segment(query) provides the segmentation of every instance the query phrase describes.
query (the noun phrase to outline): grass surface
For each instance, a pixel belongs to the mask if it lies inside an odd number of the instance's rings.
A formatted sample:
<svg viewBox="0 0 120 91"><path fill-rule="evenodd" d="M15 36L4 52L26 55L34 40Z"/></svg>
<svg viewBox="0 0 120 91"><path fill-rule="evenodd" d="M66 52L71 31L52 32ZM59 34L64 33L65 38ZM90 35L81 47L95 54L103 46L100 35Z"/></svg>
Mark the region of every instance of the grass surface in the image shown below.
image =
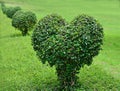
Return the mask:
<svg viewBox="0 0 120 91"><path fill-rule="evenodd" d="M94 17L99 20L99 22L103 25L104 29L104 35L105 33L103 49L98 56L94 58L93 64L90 67L86 66L80 70L80 74L77 75L80 77L79 82L82 86L76 91L119 91L120 89L120 55L120 20L120 6L118 0L31 0L1 0L5 2L7 6L19 6L23 9L27 11L30 10L36 13L38 20L45 16L45 15L53 13L56 13L62 16L68 21L70 21L76 16L83 13L88 14ZM2 12L0 8L0 91L49 91L54 88L55 88L58 83L56 74L55 73L55 69L54 67L52 68L48 66L41 63L37 58L35 53L32 48L31 43L31 37L30 35L25 37L23 37L19 31L14 29L11 25L11 20L9 19L4 15L3 16ZM32 34L32 32L29 33Z"/></svg>

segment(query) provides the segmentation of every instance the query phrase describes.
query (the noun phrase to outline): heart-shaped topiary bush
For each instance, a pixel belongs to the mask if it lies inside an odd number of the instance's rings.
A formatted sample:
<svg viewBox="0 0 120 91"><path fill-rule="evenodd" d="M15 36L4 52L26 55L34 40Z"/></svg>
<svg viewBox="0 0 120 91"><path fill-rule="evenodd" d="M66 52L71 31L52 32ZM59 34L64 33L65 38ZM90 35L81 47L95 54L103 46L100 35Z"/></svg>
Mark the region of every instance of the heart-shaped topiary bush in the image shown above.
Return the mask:
<svg viewBox="0 0 120 91"><path fill-rule="evenodd" d="M101 46L103 43L103 30L102 26L98 23L99 22L92 17L87 15L82 14L84 15L80 15L73 20L73 21L68 24L66 23L64 19L57 15L49 15L40 20L33 33L32 38L32 44L34 49L37 53L37 55L44 64L47 61L50 65L51 66L55 65L59 82L60 82L60 90L70 91L74 91L75 87L78 85L77 82L78 76L77 78L76 74L79 73L80 68L84 66L85 64L90 65L92 62L94 56L98 55L100 48L101 50Z"/></svg>

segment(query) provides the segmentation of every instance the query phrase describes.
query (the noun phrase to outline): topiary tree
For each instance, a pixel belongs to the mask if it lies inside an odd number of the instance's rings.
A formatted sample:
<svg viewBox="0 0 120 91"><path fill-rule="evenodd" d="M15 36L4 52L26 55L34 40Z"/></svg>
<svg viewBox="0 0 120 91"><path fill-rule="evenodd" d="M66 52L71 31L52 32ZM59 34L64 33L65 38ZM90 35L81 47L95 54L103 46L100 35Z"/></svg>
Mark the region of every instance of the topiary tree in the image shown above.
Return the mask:
<svg viewBox="0 0 120 91"><path fill-rule="evenodd" d="M1 7L3 14L6 14L7 8L3 2L1 2Z"/></svg>
<svg viewBox="0 0 120 91"><path fill-rule="evenodd" d="M8 18L12 18L15 13L20 10L21 10L21 8L17 6L18 7L9 7L6 9L6 13L4 14L6 14Z"/></svg>
<svg viewBox="0 0 120 91"><path fill-rule="evenodd" d="M65 26L66 22L65 21L62 17L55 14L51 14L53 15L49 15L40 20L35 28L35 29L32 36L33 36L32 38L32 42L34 49L37 53L37 54L43 63L46 63L44 62L48 61L48 63L52 66L56 64L55 59L53 61L53 58L49 58L53 56L49 55L53 53L52 49L50 52L48 49L55 45L50 44L52 45L50 45L47 43L51 37L53 37L57 34L59 33L59 28L63 26Z"/></svg>
<svg viewBox="0 0 120 91"><path fill-rule="evenodd" d="M16 28L21 31L23 36L24 36L29 32L27 31L31 30L36 23L37 22L36 15L34 13L30 12L17 11L13 16L12 21L12 26Z"/></svg>
<svg viewBox="0 0 120 91"><path fill-rule="evenodd" d="M80 68L84 66L85 64L89 65L92 63L93 59L94 56L98 55L100 48L101 50L101 45L103 44L102 39L103 41L103 29L101 25L92 17L87 15L81 15L75 18L70 24L66 24L64 20L61 17L57 16L49 15L40 20L33 33L32 38L32 43L33 47L37 54L37 56L41 59L42 63L45 63L47 61L50 65L51 66L55 65L59 82L60 82L60 86L59 90L72 91L74 91L76 87L78 82L77 83L78 76L77 78L77 73L79 73Z"/></svg>

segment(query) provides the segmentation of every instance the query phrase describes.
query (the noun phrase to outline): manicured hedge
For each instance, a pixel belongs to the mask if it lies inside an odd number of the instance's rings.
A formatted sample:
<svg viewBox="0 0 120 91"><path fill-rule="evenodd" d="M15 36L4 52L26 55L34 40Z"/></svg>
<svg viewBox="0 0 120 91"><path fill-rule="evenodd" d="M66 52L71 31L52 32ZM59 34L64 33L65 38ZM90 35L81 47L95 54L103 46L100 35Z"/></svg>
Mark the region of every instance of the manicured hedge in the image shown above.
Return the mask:
<svg viewBox="0 0 120 91"><path fill-rule="evenodd" d="M93 59L94 56L98 55L98 54L101 49L101 45L103 44L103 29L100 23L98 23L98 21L92 17L87 15L80 15L78 16L71 22L69 24L65 22L65 20L61 17L57 15L52 14L45 17L39 21L33 33L32 38L32 44L35 51L36 51L37 55L42 62L44 63L47 61L50 65L51 66L55 65L59 82L60 82L60 86L59 90L72 91L74 91L78 84L77 80L78 78L76 74L79 73L80 68L84 66L85 64L89 65L92 63Z"/></svg>
<svg viewBox="0 0 120 91"><path fill-rule="evenodd" d="M29 33L27 32L30 31L36 23L37 21L36 15L34 13L30 12L17 11L13 16L12 21L12 26L16 28L21 31L23 36L24 36Z"/></svg>
<svg viewBox="0 0 120 91"><path fill-rule="evenodd" d="M18 7L7 7L6 9L6 13L4 14L6 14L8 18L12 18L15 13L20 10L21 10L21 8L17 6Z"/></svg>
<svg viewBox="0 0 120 91"><path fill-rule="evenodd" d="M3 2L1 3L1 7L3 14L6 14L7 8Z"/></svg>

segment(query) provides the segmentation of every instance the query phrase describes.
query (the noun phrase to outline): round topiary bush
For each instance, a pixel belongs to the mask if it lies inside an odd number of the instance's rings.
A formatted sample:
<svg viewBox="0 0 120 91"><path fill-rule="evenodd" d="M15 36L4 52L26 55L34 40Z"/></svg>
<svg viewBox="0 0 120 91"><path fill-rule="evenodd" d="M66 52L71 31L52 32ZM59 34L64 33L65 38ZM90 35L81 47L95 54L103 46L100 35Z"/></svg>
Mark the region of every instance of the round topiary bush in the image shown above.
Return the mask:
<svg viewBox="0 0 120 91"><path fill-rule="evenodd" d="M9 7L6 9L6 13L4 14L6 14L8 18L12 18L15 13L20 10L22 9L19 7Z"/></svg>
<svg viewBox="0 0 120 91"><path fill-rule="evenodd" d="M66 24L62 26L59 27L56 23L56 25L57 26L53 28L52 26L55 26L55 25L50 26L52 27L47 27L50 25L46 25L50 22L48 21L44 21L44 24L42 24L44 19L44 18L40 21L36 27L36 28L33 33L32 40L32 44L34 49L37 53L37 55L41 60L44 64L47 61L50 65L51 66L55 65L59 82L60 82L60 91L62 90L69 91L74 91L76 87L78 84L77 80L78 78L76 74L79 73L80 68L84 66L85 64L90 65L92 62L94 56L98 55L99 51L101 48L103 37L103 29L101 25L92 17L87 15L81 15L77 17L69 24ZM57 32L49 36L48 30L56 31ZM51 22L55 22L53 18L51 21ZM63 19L59 21L59 22L64 20ZM46 36L46 40L45 38Z"/></svg>
<svg viewBox="0 0 120 91"><path fill-rule="evenodd" d="M1 3L1 7L3 14L6 14L7 8L3 2Z"/></svg>
<svg viewBox="0 0 120 91"><path fill-rule="evenodd" d="M36 23L37 21L36 15L34 13L30 12L17 11L13 16L12 21L12 26L16 28L21 31L23 36L24 36L29 32L27 31L31 30Z"/></svg>

